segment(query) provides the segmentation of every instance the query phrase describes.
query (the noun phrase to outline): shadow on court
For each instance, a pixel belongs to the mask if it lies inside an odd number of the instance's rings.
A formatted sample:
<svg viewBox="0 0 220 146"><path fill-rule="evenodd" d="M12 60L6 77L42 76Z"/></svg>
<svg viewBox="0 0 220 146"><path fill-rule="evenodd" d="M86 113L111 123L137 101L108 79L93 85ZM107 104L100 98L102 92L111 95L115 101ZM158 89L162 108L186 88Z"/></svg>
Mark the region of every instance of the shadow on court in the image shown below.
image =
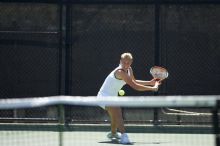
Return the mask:
<svg viewBox="0 0 220 146"><path fill-rule="evenodd" d="M133 142L129 144L125 144L128 145L157 145L164 144L168 144L171 142ZM97 143L108 144L120 144L121 145L119 142L115 141L102 141Z"/></svg>
<svg viewBox="0 0 220 146"><path fill-rule="evenodd" d="M116 141L103 141L98 143L107 144L120 144L120 145L122 144ZM134 145L136 143L134 142L130 143L125 145Z"/></svg>

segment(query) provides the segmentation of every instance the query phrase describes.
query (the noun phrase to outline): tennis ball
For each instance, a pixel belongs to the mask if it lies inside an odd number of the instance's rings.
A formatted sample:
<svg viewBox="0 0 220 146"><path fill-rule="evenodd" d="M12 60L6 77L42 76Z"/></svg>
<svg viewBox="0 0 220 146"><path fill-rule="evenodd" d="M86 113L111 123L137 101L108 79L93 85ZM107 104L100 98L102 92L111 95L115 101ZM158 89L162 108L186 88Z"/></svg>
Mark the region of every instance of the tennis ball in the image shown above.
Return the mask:
<svg viewBox="0 0 220 146"><path fill-rule="evenodd" d="M123 90L119 90L119 92L118 92L120 96L124 96L125 95L125 91Z"/></svg>

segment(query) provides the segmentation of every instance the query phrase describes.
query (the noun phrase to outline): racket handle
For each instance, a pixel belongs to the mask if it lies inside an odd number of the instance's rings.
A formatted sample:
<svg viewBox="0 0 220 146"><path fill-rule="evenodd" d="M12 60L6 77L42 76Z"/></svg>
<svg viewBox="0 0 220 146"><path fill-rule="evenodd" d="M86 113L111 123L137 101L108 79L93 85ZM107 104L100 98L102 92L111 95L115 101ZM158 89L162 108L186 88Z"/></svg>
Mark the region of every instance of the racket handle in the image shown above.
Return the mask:
<svg viewBox="0 0 220 146"><path fill-rule="evenodd" d="M156 78L155 77L155 81L160 81L162 79Z"/></svg>

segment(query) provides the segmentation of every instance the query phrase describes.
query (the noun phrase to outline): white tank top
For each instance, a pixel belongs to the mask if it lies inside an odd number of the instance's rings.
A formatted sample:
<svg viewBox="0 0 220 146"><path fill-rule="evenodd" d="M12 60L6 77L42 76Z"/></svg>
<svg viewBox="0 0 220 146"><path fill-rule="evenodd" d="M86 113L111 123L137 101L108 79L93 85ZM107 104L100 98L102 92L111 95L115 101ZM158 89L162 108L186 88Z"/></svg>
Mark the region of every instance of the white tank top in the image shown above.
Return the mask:
<svg viewBox="0 0 220 146"><path fill-rule="evenodd" d="M122 68L120 65L116 68L108 75L100 89L98 93L98 96L116 96L118 95L118 91L127 83L123 80L117 79L115 76L115 71L119 70L117 69L122 69ZM128 74L130 77L130 71L128 68Z"/></svg>

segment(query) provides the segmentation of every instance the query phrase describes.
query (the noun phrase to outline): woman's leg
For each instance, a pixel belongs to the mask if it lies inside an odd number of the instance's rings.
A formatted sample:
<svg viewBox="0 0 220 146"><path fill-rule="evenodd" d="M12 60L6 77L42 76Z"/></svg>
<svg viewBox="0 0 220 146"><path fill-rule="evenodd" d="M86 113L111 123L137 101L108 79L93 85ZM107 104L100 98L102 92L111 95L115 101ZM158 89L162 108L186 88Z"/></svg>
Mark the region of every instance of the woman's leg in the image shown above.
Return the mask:
<svg viewBox="0 0 220 146"><path fill-rule="evenodd" d="M105 109L107 109L109 116L110 114L111 122L111 130L113 134L117 132L117 128L119 131L119 132L123 133L121 134L125 133L125 130L124 123L122 115L122 111L120 107L108 107Z"/></svg>

